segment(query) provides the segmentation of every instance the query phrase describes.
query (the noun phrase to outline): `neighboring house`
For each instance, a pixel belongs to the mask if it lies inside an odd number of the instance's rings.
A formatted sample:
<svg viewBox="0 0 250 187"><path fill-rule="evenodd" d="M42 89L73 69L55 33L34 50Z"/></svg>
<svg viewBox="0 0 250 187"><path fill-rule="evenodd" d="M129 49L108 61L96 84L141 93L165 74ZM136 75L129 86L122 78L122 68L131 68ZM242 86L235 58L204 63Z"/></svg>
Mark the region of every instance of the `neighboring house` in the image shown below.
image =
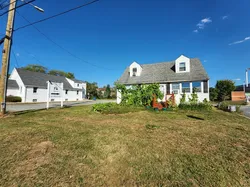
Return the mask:
<svg viewBox="0 0 250 187"><path fill-rule="evenodd" d="M120 78L117 83L127 85L125 86L130 87L131 85L159 83L160 85L160 89L164 96L162 101L166 101L170 97L169 95L173 93L175 94L176 102L178 105L183 93L186 92L186 102L195 89L198 96L198 100L201 102L205 99L209 101L209 77L201 63L199 59L195 58L191 59L183 55L182 55L174 61L168 62L159 63L151 64L145 64L141 65L136 62L134 62L128 67ZM118 90L117 95L117 103L121 103L121 94Z"/></svg>
<svg viewBox="0 0 250 187"><path fill-rule="evenodd" d="M14 96L18 96L22 98L22 102L47 102L47 81L59 83L63 83L63 93L64 93L63 97L65 101L75 101L84 99L86 96L86 82L74 79L69 79L65 77L60 76L56 76L38 72L34 72L26 70L19 68L15 68L12 72L8 80L7 86L8 86L7 92L7 96L11 95ZM50 101L60 101L62 98L54 98Z"/></svg>

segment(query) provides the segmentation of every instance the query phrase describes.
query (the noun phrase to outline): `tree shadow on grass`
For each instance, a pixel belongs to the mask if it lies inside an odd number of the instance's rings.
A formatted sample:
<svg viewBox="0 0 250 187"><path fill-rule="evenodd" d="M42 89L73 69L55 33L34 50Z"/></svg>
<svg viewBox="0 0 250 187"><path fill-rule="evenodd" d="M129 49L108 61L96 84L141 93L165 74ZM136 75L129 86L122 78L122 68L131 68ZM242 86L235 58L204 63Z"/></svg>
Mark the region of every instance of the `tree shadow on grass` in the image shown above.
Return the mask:
<svg viewBox="0 0 250 187"><path fill-rule="evenodd" d="M206 119L202 118L192 115L187 115L187 117L198 120L204 120Z"/></svg>

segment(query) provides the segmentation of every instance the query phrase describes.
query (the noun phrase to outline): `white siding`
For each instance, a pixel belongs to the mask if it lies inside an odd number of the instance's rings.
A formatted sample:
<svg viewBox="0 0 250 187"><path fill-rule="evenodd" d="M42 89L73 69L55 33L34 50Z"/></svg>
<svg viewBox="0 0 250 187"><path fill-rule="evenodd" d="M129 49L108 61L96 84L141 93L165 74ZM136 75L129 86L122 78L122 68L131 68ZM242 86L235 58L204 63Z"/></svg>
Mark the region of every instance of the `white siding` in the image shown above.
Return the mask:
<svg viewBox="0 0 250 187"><path fill-rule="evenodd" d="M25 88L26 90L25 86L22 81L19 75L16 70L17 69L14 69L11 74L9 78L10 79L12 79L16 81L19 87L19 90L16 92L14 96L18 96L22 98L22 102L25 102ZM7 96L12 94L10 94L10 93L14 94L15 93L11 91L10 92L8 88L7 92Z"/></svg>
<svg viewBox="0 0 250 187"><path fill-rule="evenodd" d="M34 99L38 100L36 101L39 102L46 102L47 100L47 89L42 88L38 88L37 91L37 93L33 93L33 87L31 88L27 88L26 91L26 97L25 102L33 102Z"/></svg>
<svg viewBox="0 0 250 187"><path fill-rule="evenodd" d="M183 55L180 56L180 57L176 59L175 64L176 73L177 73L190 72L190 59L186 57ZM185 62L186 67L186 71L182 71L180 72L179 69L179 64L183 62Z"/></svg>
<svg viewBox="0 0 250 187"><path fill-rule="evenodd" d="M65 100L70 101L75 101L80 100L78 101L82 100L82 93L80 90L77 96L77 91L70 91L70 89L66 95L64 90L64 102Z"/></svg>
<svg viewBox="0 0 250 187"><path fill-rule="evenodd" d="M136 62L133 62L130 66L130 77L134 76L133 75L133 68L136 68L137 69L136 76L140 76L142 71L142 67Z"/></svg>
<svg viewBox="0 0 250 187"><path fill-rule="evenodd" d="M19 96L20 98L19 89L7 89L7 94L5 95L10 96L10 95L13 96Z"/></svg>

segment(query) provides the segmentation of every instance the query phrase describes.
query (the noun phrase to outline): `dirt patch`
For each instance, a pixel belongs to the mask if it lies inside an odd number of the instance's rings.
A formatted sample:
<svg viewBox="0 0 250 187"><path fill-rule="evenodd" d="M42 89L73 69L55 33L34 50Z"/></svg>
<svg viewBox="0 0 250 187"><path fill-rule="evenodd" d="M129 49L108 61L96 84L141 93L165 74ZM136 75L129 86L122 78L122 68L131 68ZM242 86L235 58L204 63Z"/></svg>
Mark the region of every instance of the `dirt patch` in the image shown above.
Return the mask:
<svg viewBox="0 0 250 187"><path fill-rule="evenodd" d="M37 168L50 163L51 159L51 153L54 148L54 144L50 141L45 141L37 144L33 144L27 154L26 159L22 161L16 169L14 173L15 176L36 176L36 170Z"/></svg>

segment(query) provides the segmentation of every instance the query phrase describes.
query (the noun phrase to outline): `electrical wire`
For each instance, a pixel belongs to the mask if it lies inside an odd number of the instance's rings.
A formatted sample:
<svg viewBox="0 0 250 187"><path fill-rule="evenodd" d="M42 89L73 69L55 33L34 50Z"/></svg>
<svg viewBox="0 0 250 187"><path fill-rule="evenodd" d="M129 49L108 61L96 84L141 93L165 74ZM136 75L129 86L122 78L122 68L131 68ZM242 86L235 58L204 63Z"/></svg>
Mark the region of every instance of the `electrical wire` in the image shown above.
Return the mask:
<svg viewBox="0 0 250 187"><path fill-rule="evenodd" d="M18 1L19 0L15 0L17 1L13 1L12 3L9 3L3 6L4 3L2 3L2 7L0 4L0 10L2 10L12 4ZM6 1L7 1L8 0L6 0Z"/></svg>
<svg viewBox="0 0 250 187"><path fill-rule="evenodd" d="M20 67L18 62L16 54L13 48L13 45L12 47L12 53L15 59L17 67L19 68Z"/></svg>
<svg viewBox="0 0 250 187"><path fill-rule="evenodd" d="M26 25L20 27L14 30L15 31L28 27L32 25L46 21L62 15L70 12L81 8L85 6L87 6L94 3L100 1L98 0L94 0L90 2L89 2L73 8L57 14L46 18L42 19Z"/></svg>
<svg viewBox="0 0 250 187"><path fill-rule="evenodd" d="M87 62L89 61L84 60L71 52L62 46L57 43L53 40L40 30L34 25L32 25L34 29L42 35L49 41L53 44L60 48L62 50L69 54L71 56L83 62L84 63L88 64L95 67L107 70L114 70L116 69L111 69L100 66L93 63ZM16 11L18 15L22 17L23 19L29 23L31 22L27 19L27 18L23 16L17 11Z"/></svg>
<svg viewBox="0 0 250 187"><path fill-rule="evenodd" d="M35 55L31 53L27 50L25 48L21 47L18 45L19 49L20 48L30 56L38 62L38 64L43 64Z"/></svg>
<svg viewBox="0 0 250 187"><path fill-rule="evenodd" d="M30 3L36 1L34 0L30 0L29 2L25 3L22 4L16 7L4 12L5 13L0 14L0 17L4 15L13 10L15 10L22 7L23 6L24 6ZM13 3L14 3L14 2L13 1Z"/></svg>

